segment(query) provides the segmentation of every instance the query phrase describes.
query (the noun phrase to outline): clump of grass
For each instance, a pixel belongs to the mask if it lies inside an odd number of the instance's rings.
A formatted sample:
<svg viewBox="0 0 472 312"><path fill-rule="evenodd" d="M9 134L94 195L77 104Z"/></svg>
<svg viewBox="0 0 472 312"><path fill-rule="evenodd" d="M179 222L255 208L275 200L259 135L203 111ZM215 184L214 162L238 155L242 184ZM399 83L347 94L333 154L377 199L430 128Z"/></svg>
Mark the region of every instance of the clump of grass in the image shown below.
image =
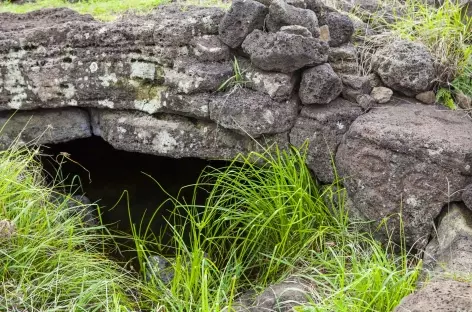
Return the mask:
<svg viewBox="0 0 472 312"><path fill-rule="evenodd" d="M246 156L240 155L227 168L206 170L195 186L195 190L210 192L205 205L199 206L192 202L184 204L173 198L176 207L168 224L168 229L173 234L170 243L165 244L159 237L149 240L150 235L143 224L135 231L136 243L142 271L150 270L145 264L154 253L166 254L174 269L174 278L167 284L159 278L158 272L151 271L152 278L149 282L156 291L154 299L169 311L231 311L239 296L251 290L260 291L269 285L295 274L310 282L313 287L312 296L316 301L299 309L311 311L390 311L396 306L402 297L410 293L414 288L419 266L407 264L408 256L404 248L402 255L395 255L391 249L386 249L367 233L362 234L349 219L344 207L344 190L338 182L326 187L318 184L305 164L306 146L301 149L280 150L277 146L260 153L253 152Z"/></svg>
<svg viewBox="0 0 472 312"><path fill-rule="evenodd" d="M233 75L221 84L217 91L225 91L240 86L244 86L248 81L245 79L244 72L241 68L238 61L236 57L235 56L232 62Z"/></svg>
<svg viewBox="0 0 472 312"><path fill-rule="evenodd" d="M458 1L446 1L438 8L426 4L420 0L406 0L406 12L402 15L396 18L396 22L391 25L395 33L406 39L422 42L428 47L433 56L437 70L437 83L445 85L463 74L463 69L469 61L472 55L472 19L463 14L463 8Z"/></svg>
<svg viewBox="0 0 472 312"><path fill-rule="evenodd" d="M40 149L34 148L18 148L14 146L8 150L0 152L0 219L9 224L9 236L3 235L0 241L0 261L2 285L0 292L0 310L5 311L123 311L140 308L138 291L141 285L138 279L114 261L107 257L106 251L115 248L112 238L102 226L87 225L83 221L86 211L85 207L79 203L71 207L72 198L65 196L59 201L56 191L45 183L41 166L34 160Z"/></svg>

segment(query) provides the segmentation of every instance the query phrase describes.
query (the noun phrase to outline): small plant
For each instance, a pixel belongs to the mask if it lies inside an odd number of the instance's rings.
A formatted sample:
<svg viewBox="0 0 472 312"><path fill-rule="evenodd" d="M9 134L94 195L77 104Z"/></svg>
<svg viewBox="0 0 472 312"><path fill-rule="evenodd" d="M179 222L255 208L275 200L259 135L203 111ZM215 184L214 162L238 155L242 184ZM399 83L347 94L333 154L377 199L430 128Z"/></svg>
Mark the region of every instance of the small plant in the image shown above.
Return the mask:
<svg viewBox="0 0 472 312"><path fill-rule="evenodd" d="M444 88L439 88L436 94L436 101L439 103L452 110L456 110L457 108L452 95L452 91L450 89Z"/></svg>
<svg viewBox="0 0 472 312"><path fill-rule="evenodd" d="M239 63L236 57L235 56L232 62L233 75L220 85L221 86L217 89L218 93L220 91L225 91L239 86L243 86L249 81L245 80L244 73L245 72L241 70Z"/></svg>

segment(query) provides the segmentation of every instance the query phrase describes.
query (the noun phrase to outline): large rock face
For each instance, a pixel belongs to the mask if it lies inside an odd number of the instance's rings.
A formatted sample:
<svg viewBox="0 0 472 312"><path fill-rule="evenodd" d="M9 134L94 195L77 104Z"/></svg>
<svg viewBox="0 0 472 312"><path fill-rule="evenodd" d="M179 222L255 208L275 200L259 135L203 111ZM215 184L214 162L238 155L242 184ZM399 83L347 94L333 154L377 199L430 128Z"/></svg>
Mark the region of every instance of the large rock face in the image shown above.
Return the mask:
<svg viewBox="0 0 472 312"><path fill-rule="evenodd" d="M358 118L351 126L339 147L336 159L338 170L346 179L345 183L347 190L357 209L369 220L381 220L401 212L405 228L405 233L408 244L421 248L425 247L435 218L446 202L460 199L459 191L465 187L472 178L472 123L468 117L461 113L439 110L435 107L406 103L400 105L380 107ZM398 229L398 218L394 216L389 219L389 230Z"/></svg>

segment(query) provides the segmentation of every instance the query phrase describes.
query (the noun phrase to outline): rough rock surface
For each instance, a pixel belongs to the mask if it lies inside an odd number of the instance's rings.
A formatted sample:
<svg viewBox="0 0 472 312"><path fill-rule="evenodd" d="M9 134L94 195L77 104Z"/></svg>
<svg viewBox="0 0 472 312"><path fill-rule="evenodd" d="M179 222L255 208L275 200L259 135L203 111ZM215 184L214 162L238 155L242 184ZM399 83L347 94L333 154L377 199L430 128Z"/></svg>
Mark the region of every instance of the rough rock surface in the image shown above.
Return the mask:
<svg viewBox="0 0 472 312"><path fill-rule="evenodd" d="M283 0L274 0L270 5L269 10L269 14L266 21L266 26L269 31L273 32L277 32L281 27L291 25L298 25L304 27L313 34L319 33L318 26L318 20L316 15L313 11L301 8L297 8L293 6L288 4Z"/></svg>
<svg viewBox="0 0 472 312"><path fill-rule="evenodd" d="M170 156L176 158L189 157L229 159L241 152L255 149L255 143L252 139L221 127L211 122L201 121L196 122L183 117L172 115L163 115L156 117L141 113L121 111L92 110L92 122L94 135L100 136L114 147L121 150L145 153L161 156Z"/></svg>
<svg viewBox="0 0 472 312"><path fill-rule="evenodd" d="M242 45L244 51L249 55L252 62L258 68L269 71L277 71L287 73L295 71L307 65L313 65L325 63L328 58L328 45L316 38L297 35L282 31L275 33L265 33L259 30L255 30L249 35L246 38Z"/></svg>
<svg viewBox="0 0 472 312"><path fill-rule="evenodd" d="M403 299L400 304L393 312L458 312L468 312L472 311L472 286L470 283L455 281L436 281L430 283L425 287L417 292Z"/></svg>
<svg viewBox="0 0 472 312"><path fill-rule="evenodd" d="M256 298L255 303L251 310L259 312L266 311L293 311L294 307L302 305L305 303L309 302L308 287L301 282L288 280L284 282L270 286Z"/></svg>
<svg viewBox="0 0 472 312"><path fill-rule="evenodd" d="M337 168L341 175L347 177L345 184L349 195L357 208L366 219L380 221L384 218L402 211L406 240L410 246L414 244L419 248L425 248L434 220L438 216L444 204L450 201L458 200L461 195L457 192L470 183L472 176L472 122L463 114L401 100L399 105L380 107L372 110L356 119L352 124L339 147L336 157ZM389 218L389 230L398 229L398 218Z"/></svg>
<svg viewBox="0 0 472 312"><path fill-rule="evenodd" d="M239 88L235 90L214 99L210 103L210 118L224 128L231 129L241 133L257 138L264 134L273 134L289 131L293 126L298 114L298 108L297 101L293 99L281 102L276 102L258 92L249 90L245 90Z"/></svg>
<svg viewBox="0 0 472 312"><path fill-rule="evenodd" d="M435 278L441 278L453 276L457 278L470 276L472 273L472 211L461 204L453 203L444 208L439 218L437 230L432 233L435 235L426 248L423 259L423 270L430 274Z"/></svg>
<svg viewBox="0 0 472 312"><path fill-rule="evenodd" d="M0 151L5 149L17 140L19 144L34 143L41 144L66 142L71 140L90 137L92 134L88 112L75 108L68 109L37 111L3 112L0 113L0 128L3 128L0 137Z"/></svg>
<svg viewBox="0 0 472 312"><path fill-rule="evenodd" d="M330 36L329 45L332 47L337 47L349 42L354 32L354 27L353 23L349 17L340 13L336 12L332 12L327 14L324 18L324 22L329 28Z"/></svg>
<svg viewBox="0 0 472 312"><path fill-rule="evenodd" d="M301 147L307 139L310 143L309 144L307 156L307 163L310 169L312 169L316 177L324 183L331 183L335 178L333 172L332 166L337 149L341 141L342 137L347 131L350 125L356 118L362 114L362 110L354 103L338 98L326 106L322 105L312 105L303 107L299 118L290 133L290 141L294 146Z"/></svg>
<svg viewBox="0 0 472 312"><path fill-rule="evenodd" d="M333 70L329 64L323 64L303 71L299 94L301 100L303 104L328 104L340 95L342 91L342 83L341 79Z"/></svg>
<svg viewBox="0 0 472 312"><path fill-rule="evenodd" d="M397 40L377 50L373 57L373 66L385 85L408 96L413 96L424 91L428 91L435 77L435 71L432 58L426 47L420 43L416 43L404 40Z"/></svg>
<svg viewBox="0 0 472 312"><path fill-rule="evenodd" d="M249 33L256 29L262 29L264 25L264 20L267 13L267 7L259 2L251 0L234 0L231 7L220 23L219 30L219 36L222 41L232 48L236 48L239 47Z"/></svg>
<svg viewBox="0 0 472 312"><path fill-rule="evenodd" d="M252 65L250 61L242 58L238 58L238 63L244 76L245 83L245 87L267 94L273 99L279 101L283 101L292 97L292 92L297 81L296 76L292 74L273 72L269 72L261 70Z"/></svg>
<svg viewBox="0 0 472 312"><path fill-rule="evenodd" d="M462 193L462 197L461 198L464 203L468 208L472 210L472 184L470 184L466 186Z"/></svg>

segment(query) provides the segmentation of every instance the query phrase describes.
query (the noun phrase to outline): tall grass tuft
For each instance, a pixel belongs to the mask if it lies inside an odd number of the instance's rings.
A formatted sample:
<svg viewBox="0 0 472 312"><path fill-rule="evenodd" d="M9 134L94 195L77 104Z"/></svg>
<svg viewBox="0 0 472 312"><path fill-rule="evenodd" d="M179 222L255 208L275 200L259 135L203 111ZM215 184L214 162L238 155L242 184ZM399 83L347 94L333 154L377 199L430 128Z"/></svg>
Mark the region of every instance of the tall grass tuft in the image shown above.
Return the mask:
<svg viewBox="0 0 472 312"><path fill-rule="evenodd" d="M8 226L8 234L2 233L0 240L0 266L1 270L0 311L127 311L127 309L139 308L138 290L140 283L131 273L125 270L116 262L107 257L106 252L115 246L103 226L86 224L83 220L86 207L79 203L71 204L73 200L70 196L59 197L55 189L46 185L41 166L35 159L40 150L36 148L20 148L13 146L8 150L0 152L0 223Z"/></svg>
<svg viewBox="0 0 472 312"><path fill-rule="evenodd" d="M233 311L241 295L261 291L270 284L276 283L291 275L297 275L311 284L314 301L302 307L300 311L391 311L401 298L413 290L419 266L407 264L409 256L404 249L402 255L395 255L392 250L374 241L368 233L361 233L348 217L344 202L345 192L338 181L328 186L318 184L305 164L307 145L299 149L282 150L275 146L260 153L255 152L237 157L225 168L210 168L204 172L194 187L196 192L208 192L206 203L200 206L193 201L188 203L173 199L175 206L172 217L168 221L168 230L173 234L170 243L159 237L150 242L145 225L141 224L135 231L135 240L142 271L153 277L148 281L156 291L153 298L169 311ZM156 254L165 254L173 269L174 277L168 284L160 277L160 272L145 265Z"/></svg>

